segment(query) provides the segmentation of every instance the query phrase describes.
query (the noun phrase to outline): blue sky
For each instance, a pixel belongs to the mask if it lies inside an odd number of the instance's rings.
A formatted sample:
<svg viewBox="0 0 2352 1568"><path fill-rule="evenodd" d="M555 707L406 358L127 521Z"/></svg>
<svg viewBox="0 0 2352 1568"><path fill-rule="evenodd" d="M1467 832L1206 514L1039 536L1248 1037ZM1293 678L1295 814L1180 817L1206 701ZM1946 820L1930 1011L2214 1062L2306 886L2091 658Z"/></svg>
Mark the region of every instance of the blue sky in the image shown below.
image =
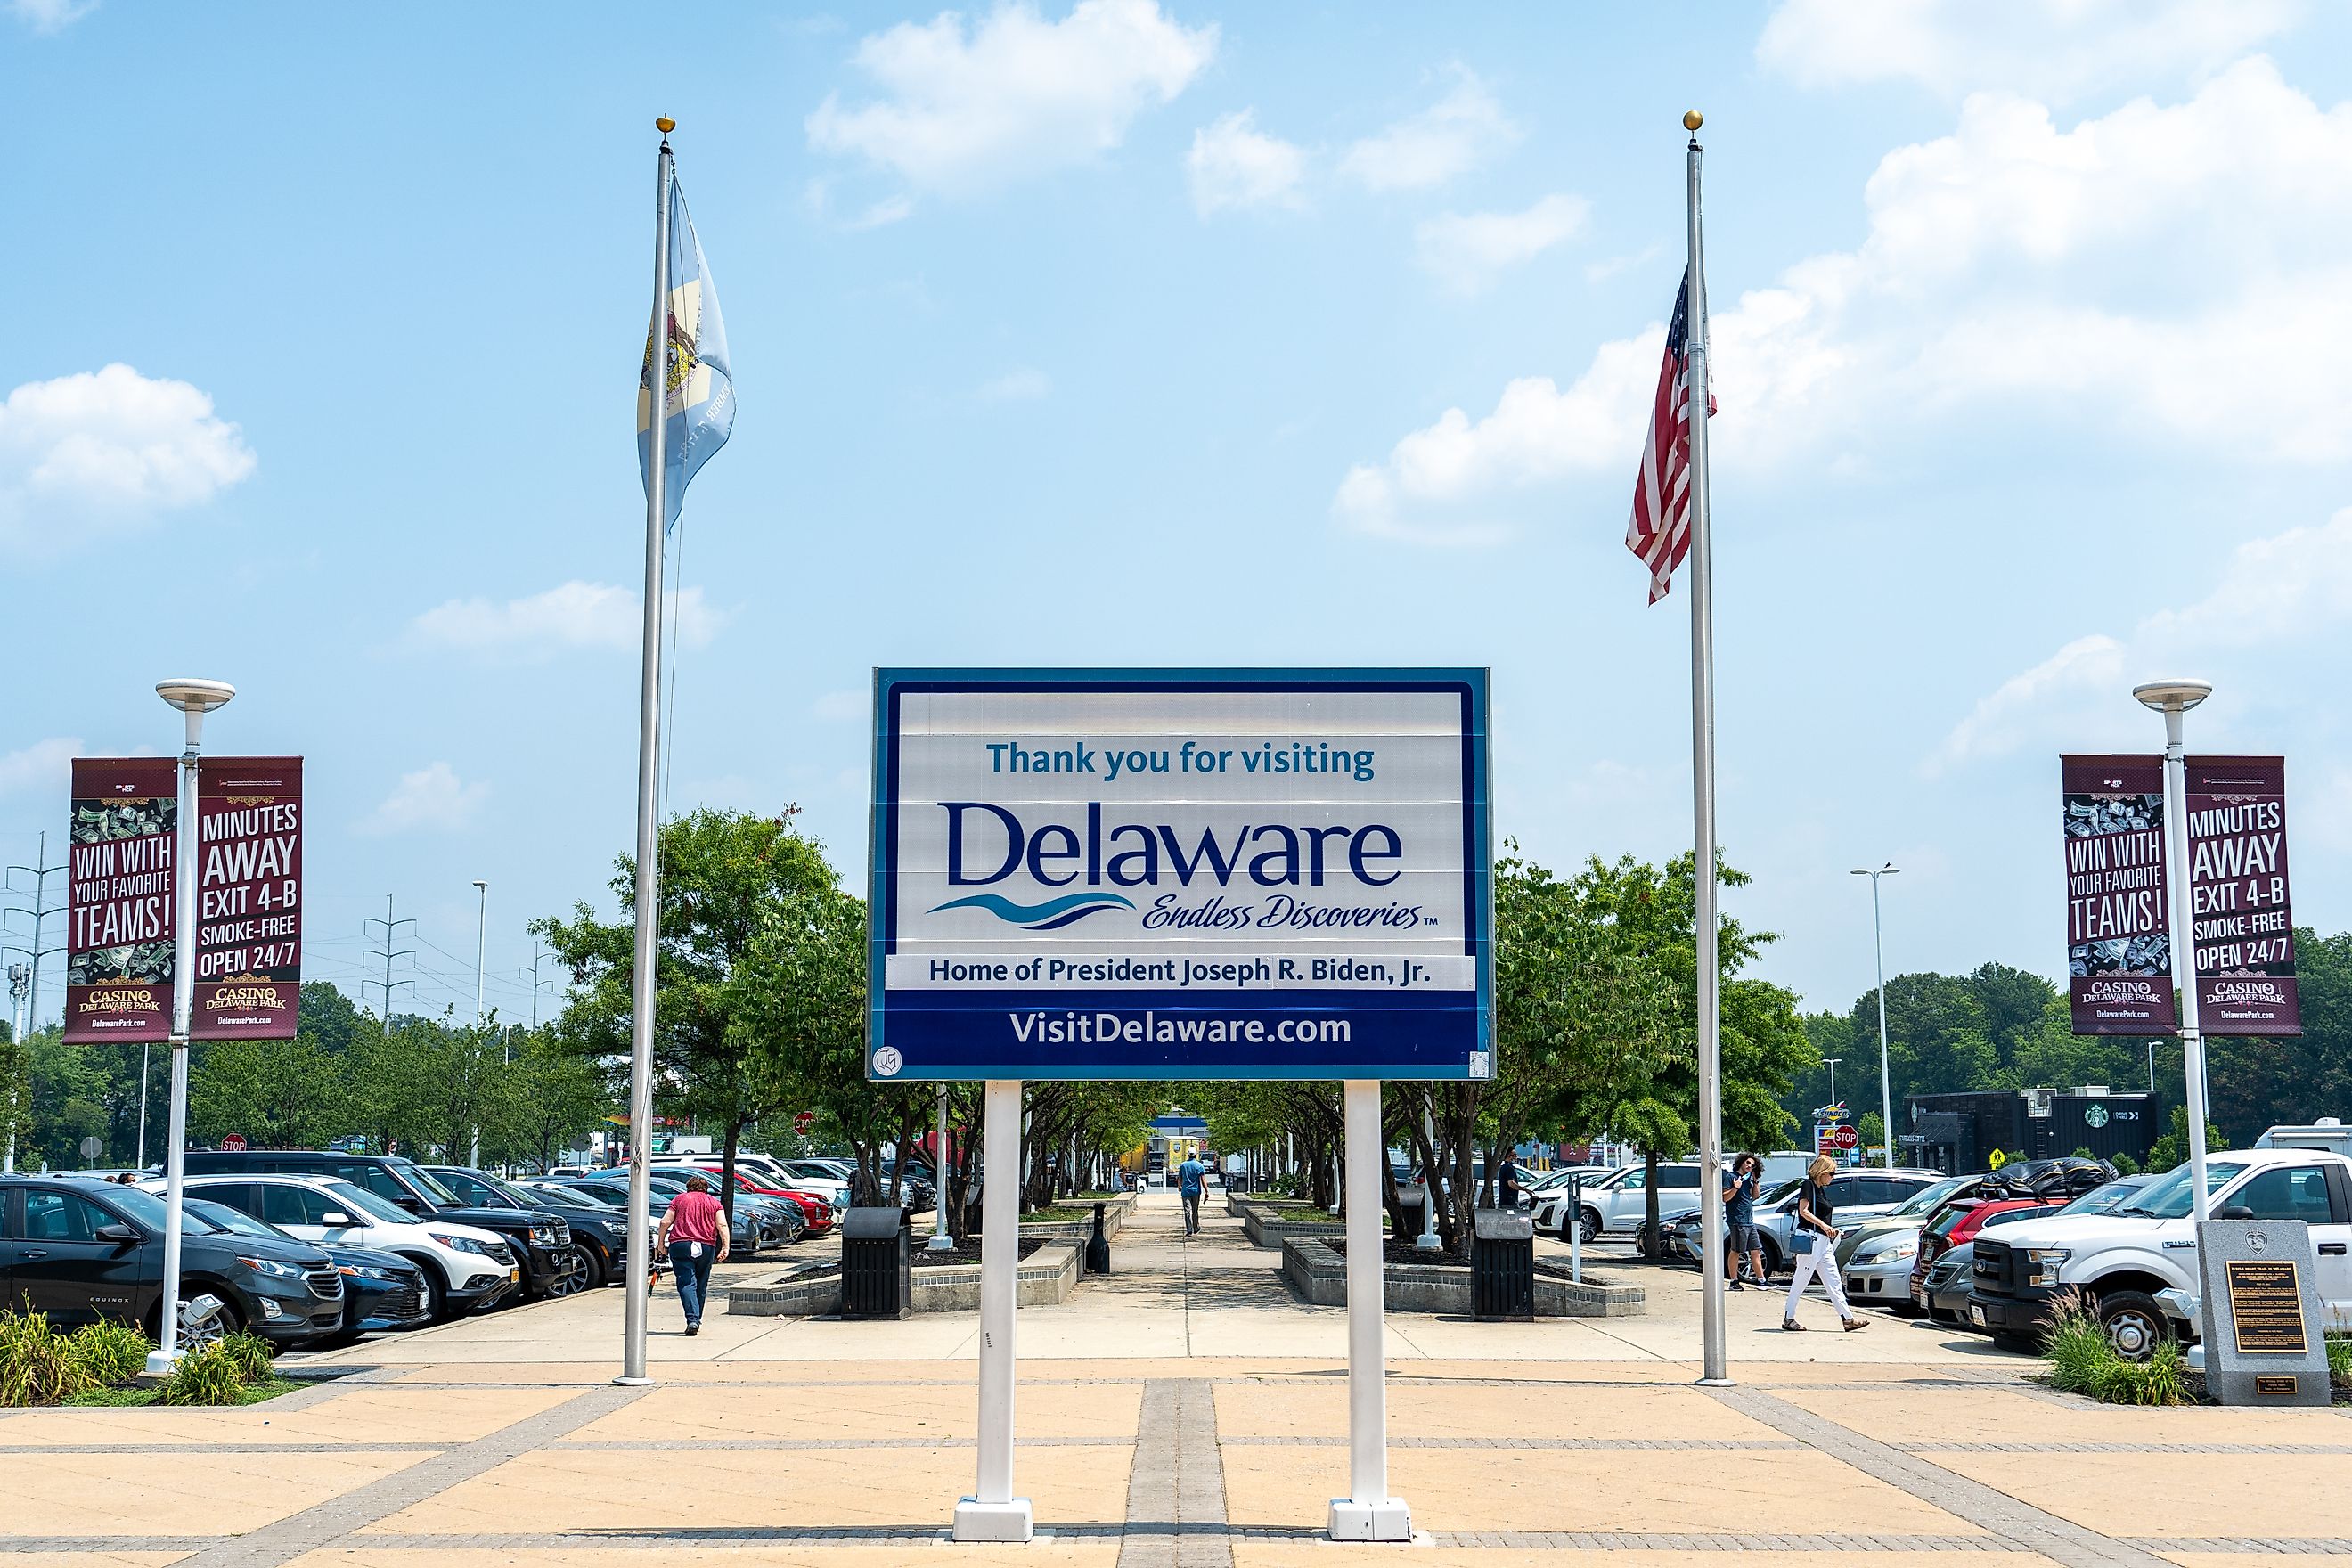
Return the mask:
<svg viewBox="0 0 2352 1568"><path fill-rule="evenodd" d="M0 727L0 853L18 863L65 826L65 758L173 747L155 679L186 672L238 683L210 745L310 758L308 973L350 984L386 893L418 921L416 1002L471 1008L475 878L488 879L490 1001L527 1013L528 918L594 899L631 833L642 513L630 422L650 285L655 114L677 116L679 168L726 311L740 413L686 504L673 804L803 807L853 884L863 865L866 674L875 664L1488 664L1496 669L1497 827L1549 862L1688 847L1687 601L1650 607L1622 535L1663 321L1682 265L1682 110L1707 112L1723 841L1756 881L1730 909L1784 935L1766 973L1839 1008L1871 984L1868 894L1848 868L1886 859L1891 970L2009 962L2056 975L2063 957L2055 753L2158 745L2129 686L2184 668L2217 683L2191 744L2287 755L2298 920L2350 924L2352 479L2352 27L2338 5L1797 0L1707 8L1237 7L1125 0L969 9L706 6L656 29L637 7L297 9L11 0L0 5L0 89L31 136L15 173L20 284L0 355L0 575L10 614Z"/></svg>

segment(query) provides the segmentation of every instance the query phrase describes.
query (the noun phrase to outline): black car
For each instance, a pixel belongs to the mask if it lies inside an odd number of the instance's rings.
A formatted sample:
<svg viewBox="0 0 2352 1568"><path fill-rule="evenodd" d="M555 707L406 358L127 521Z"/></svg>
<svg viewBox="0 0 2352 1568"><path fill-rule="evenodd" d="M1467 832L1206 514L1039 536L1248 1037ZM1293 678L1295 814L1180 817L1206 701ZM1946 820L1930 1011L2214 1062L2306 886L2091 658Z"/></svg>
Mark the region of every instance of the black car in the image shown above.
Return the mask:
<svg viewBox="0 0 2352 1568"><path fill-rule="evenodd" d="M14 1308L42 1311L60 1329L105 1319L131 1322L160 1340L166 1209L163 1201L137 1188L65 1175L37 1176L0 1175L0 1299ZM327 1339L342 1330L346 1306L344 1278L325 1250L304 1242L234 1234L194 1214L184 1214L181 1242L182 1342L201 1343L243 1329L283 1347Z"/></svg>
<svg viewBox="0 0 2352 1568"><path fill-rule="evenodd" d="M628 1195L628 1175L625 1169L613 1174L562 1178L550 1184L575 1188L589 1199L615 1209L625 1230ZM730 1217L730 1250L746 1259L757 1255L763 1242L762 1225L751 1205L740 1205ZM685 1190L683 1180L662 1173L651 1173L648 1181L648 1198L651 1215L656 1230L672 1198ZM795 1230L788 1239L797 1239L799 1232Z"/></svg>
<svg viewBox="0 0 2352 1568"><path fill-rule="evenodd" d="M241 1236L273 1238L300 1247L320 1245L344 1279L345 1305L341 1332L320 1343L329 1347L351 1343L368 1331L394 1331L424 1326L432 1321L420 1268L399 1255L366 1247L307 1243L235 1207L190 1195L183 1197L184 1209L224 1231Z"/></svg>
<svg viewBox="0 0 2352 1568"><path fill-rule="evenodd" d="M566 1222L579 1265L551 1288L551 1293L561 1295L626 1280L627 1231L625 1214L614 1215L604 1204L565 1203L541 1199L477 1168L435 1165L423 1168L458 1198L480 1209L552 1213Z"/></svg>
<svg viewBox="0 0 2352 1568"><path fill-rule="evenodd" d="M570 1230L561 1216L540 1210L471 1208L415 1163L400 1156L354 1154L334 1151L189 1151L184 1154L184 1169L188 1174L238 1174L250 1173L333 1175L368 1190L421 1218L440 1217L454 1223L489 1229L508 1238L521 1266L525 1298L546 1296L561 1282L578 1278Z"/></svg>

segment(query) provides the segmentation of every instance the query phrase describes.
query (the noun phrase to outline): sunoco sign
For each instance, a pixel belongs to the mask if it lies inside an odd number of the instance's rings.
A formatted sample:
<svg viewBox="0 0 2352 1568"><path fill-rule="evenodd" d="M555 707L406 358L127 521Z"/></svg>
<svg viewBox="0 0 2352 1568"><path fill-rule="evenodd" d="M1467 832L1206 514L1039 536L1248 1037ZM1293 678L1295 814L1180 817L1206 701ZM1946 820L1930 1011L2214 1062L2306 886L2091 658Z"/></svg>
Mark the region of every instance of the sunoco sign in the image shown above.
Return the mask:
<svg viewBox="0 0 2352 1568"><path fill-rule="evenodd" d="M1060 1078L1466 1079L1490 1072L1490 848L1487 816L1486 680L1485 671L882 671L877 672L869 1075L877 1080Z"/></svg>

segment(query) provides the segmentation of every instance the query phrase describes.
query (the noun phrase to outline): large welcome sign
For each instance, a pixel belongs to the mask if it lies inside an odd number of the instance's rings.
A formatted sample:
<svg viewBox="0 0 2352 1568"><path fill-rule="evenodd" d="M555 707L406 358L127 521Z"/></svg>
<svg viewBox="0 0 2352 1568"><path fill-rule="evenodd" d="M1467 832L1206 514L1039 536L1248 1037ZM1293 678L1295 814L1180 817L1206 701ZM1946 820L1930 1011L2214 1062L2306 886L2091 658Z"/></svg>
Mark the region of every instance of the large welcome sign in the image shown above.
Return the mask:
<svg viewBox="0 0 2352 1568"><path fill-rule="evenodd" d="M1487 803L1487 687L1484 670L877 670L876 684L868 1073L875 1080L1007 1079L1472 1079L1491 1073L1491 858Z"/></svg>

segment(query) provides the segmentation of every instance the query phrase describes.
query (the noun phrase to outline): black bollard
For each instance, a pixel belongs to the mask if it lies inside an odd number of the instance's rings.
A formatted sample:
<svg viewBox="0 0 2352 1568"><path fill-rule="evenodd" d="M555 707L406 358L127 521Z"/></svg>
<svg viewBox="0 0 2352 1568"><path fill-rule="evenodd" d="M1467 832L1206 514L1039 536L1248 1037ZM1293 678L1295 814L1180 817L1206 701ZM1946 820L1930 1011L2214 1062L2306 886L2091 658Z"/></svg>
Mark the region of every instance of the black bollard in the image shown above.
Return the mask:
<svg viewBox="0 0 2352 1568"><path fill-rule="evenodd" d="M1110 1271L1110 1257L1106 1227L1106 1205L1098 1200L1094 1205L1093 1232L1087 1249L1086 1260L1087 1271L1092 1274L1106 1275Z"/></svg>

